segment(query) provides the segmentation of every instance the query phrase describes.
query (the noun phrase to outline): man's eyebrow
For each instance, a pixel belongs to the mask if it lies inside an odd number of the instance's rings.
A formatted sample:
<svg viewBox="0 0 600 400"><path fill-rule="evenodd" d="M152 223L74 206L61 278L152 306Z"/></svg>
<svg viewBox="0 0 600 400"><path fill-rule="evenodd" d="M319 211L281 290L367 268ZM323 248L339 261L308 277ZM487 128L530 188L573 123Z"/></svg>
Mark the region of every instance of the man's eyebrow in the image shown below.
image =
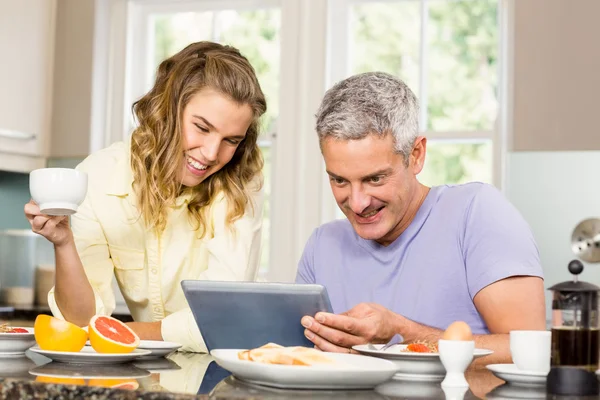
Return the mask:
<svg viewBox="0 0 600 400"><path fill-rule="evenodd" d="M337 179L341 179L345 180L346 179L333 173L328 170L326 170L326 173L331 177Z"/></svg>
<svg viewBox="0 0 600 400"><path fill-rule="evenodd" d="M369 176L364 177L364 179L367 179L378 176L387 175L391 174L393 171L393 169L391 168L384 168L373 173L368 175Z"/></svg>
<svg viewBox="0 0 600 400"><path fill-rule="evenodd" d="M362 178L363 180L372 178L373 177L384 175L388 175L392 173L394 169L390 168L385 168L377 171L366 176ZM326 173L332 178L346 180L344 177L337 175L333 173L326 169Z"/></svg>

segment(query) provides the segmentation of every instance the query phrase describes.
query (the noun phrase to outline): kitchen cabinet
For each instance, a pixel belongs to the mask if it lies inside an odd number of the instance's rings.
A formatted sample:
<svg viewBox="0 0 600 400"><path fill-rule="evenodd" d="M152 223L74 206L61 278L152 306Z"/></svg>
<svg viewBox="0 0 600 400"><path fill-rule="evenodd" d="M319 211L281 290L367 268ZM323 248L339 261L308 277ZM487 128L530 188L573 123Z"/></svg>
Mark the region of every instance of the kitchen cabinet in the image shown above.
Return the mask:
<svg viewBox="0 0 600 400"><path fill-rule="evenodd" d="M0 170L20 172L26 172L45 166L49 148L52 117L52 108L56 14L57 8L57 0L0 0Z"/></svg>

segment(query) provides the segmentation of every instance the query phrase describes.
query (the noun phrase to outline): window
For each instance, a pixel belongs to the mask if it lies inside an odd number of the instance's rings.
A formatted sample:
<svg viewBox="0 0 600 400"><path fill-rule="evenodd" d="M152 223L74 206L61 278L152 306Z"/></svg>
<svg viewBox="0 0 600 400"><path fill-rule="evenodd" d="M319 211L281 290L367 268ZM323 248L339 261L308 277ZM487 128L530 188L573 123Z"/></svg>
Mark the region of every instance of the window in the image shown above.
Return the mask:
<svg viewBox="0 0 600 400"><path fill-rule="evenodd" d="M475 180L501 185L504 146L503 139L511 115L503 104L508 97L503 85L507 80L506 56L508 49L502 34L507 30L508 1L503 0L313 0L117 0L97 3L106 18L96 26L108 32L98 62L105 60L107 73L105 115L108 137L95 139L97 143L123 139L121 132L131 130L130 109L133 100L149 89L158 62L192 41L211 40L230 44L240 49L255 67L268 101L269 112L263 120L265 132L260 144L265 156L266 201L261 276L272 281L292 281L306 241L316 226L340 215L330 190L314 130L314 114L326 89L336 82L358 72L380 70L399 76L414 90L421 103L420 127L429 140L426 165L419 177L424 184L458 183Z"/></svg>
<svg viewBox="0 0 600 400"><path fill-rule="evenodd" d="M191 1L187 3L170 4L166 2L157 2L153 5L146 5L142 2L137 3L139 8L132 19L133 41L139 49L136 62L132 59L132 72L130 82L132 94L127 104L132 104L133 100L150 89L154 81L156 69L162 60L176 53L192 42L207 40L234 46L246 57L255 69L260 83L267 99L268 109L261 122L262 134L259 144L265 160L264 174L265 182L264 188L265 194L261 265L259 275L264 276L268 270L270 249L270 218L272 139L275 133L279 102L280 22L280 10L272 1L245 3L224 1L217 3L202 1ZM130 131L133 126L133 120L129 114L130 120Z"/></svg>
<svg viewBox="0 0 600 400"><path fill-rule="evenodd" d="M498 184L493 169L498 167L497 119L499 115L499 66L500 32L498 0L400 0L390 1L332 0L331 46L334 52L331 80L336 81L352 74L376 70L390 73L403 79L416 94L421 104L420 129L429 140L425 168L419 176L420 181L428 185L461 183L475 180Z"/></svg>

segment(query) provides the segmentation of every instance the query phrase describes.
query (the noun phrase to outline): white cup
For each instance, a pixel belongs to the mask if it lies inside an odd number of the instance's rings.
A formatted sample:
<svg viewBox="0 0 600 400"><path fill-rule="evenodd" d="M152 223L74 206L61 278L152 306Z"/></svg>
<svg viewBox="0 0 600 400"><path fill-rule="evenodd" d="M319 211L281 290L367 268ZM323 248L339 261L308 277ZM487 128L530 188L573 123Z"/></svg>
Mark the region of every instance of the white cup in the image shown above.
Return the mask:
<svg viewBox="0 0 600 400"><path fill-rule="evenodd" d="M519 370L548 373L550 370L551 346L551 332L539 330L515 330L510 332L510 350L513 361Z"/></svg>
<svg viewBox="0 0 600 400"><path fill-rule="evenodd" d="M88 178L86 173L78 170L66 168L44 168L35 170L30 173L30 180L29 184L31 197L38 205L42 213L49 215L71 215L75 213L87 194Z"/></svg>

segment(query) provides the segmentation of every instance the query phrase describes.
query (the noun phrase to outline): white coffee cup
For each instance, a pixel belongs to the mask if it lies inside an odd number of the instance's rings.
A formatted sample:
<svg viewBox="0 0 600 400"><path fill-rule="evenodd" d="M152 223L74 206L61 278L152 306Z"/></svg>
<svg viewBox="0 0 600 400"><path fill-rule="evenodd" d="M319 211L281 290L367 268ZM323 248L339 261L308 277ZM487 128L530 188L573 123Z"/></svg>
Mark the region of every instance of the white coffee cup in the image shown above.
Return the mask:
<svg viewBox="0 0 600 400"><path fill-rule="evenodd" d="M35 170L30 173L30 193L33 200L38 204L41 212L47 215L71 215L75 213L87 194L88 178L86 173L78 170L66 168L45 168Z"/></svg>
<svg viewBox="0 0 600 400"><path fill-rule="evenodd" d="M551 346L551 332L539 330L515 330L509 332L510 338L510 350L513 361L519 370L548 373L550 370Z"/></svg>

